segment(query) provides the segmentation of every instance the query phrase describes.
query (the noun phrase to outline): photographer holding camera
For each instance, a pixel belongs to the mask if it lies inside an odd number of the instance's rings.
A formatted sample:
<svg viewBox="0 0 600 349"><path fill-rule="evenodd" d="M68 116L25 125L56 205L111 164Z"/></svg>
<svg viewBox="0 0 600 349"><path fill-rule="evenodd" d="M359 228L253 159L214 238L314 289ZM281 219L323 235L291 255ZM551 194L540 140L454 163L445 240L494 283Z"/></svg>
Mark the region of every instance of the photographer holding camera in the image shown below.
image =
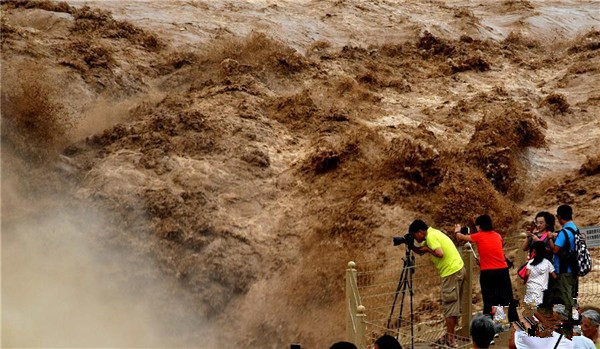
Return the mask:
<svg viewBox="0 0 600 349"><path fill-rule="evenodd" d="M554 233L555 219L553 215L546 211L541 211L536 215L534 220L527 230L525 239L522 246L523 251L528 251L527 259L528 261L532 259L533 246L535 242L542 241L546 247L545 258L551 261L553 260L553 254L549 246L549 242L551 234Z"/></svg>
<svg viewBox="0 0 600 349"><path fill-rule="evenodd" d="M431 254L431 258L441 278L442 300L447 332L446 336L440 340L443 345L455 346L455 328L458 322L458 318L461 314L460 303L462 296L462 288L465 275L464 263L456 247L450 238L441 231L428 226L421 220L417 219L410 224L409 228L409 232L404 238L395 238L394 243L399 239L406 241L407 246L420 255ZM418 247L408 241L413 238L418 242Z"/></svg>
<svg viewBox="0 0 600 349"><path fill-rule="evenodd" d="M513 300L512 286L509 271L509 266L503 250L503 246L504 242L500 234L494 231L491 219L489 215L480 215L475 221L477 232L473 234L465 234L461 232L463 228L458 223L455 227L456 236L458 240L471 242L476 244L479 252L480 260L480 283L483 302L483 314L492 316L492 306L508 306Z"/></svg>

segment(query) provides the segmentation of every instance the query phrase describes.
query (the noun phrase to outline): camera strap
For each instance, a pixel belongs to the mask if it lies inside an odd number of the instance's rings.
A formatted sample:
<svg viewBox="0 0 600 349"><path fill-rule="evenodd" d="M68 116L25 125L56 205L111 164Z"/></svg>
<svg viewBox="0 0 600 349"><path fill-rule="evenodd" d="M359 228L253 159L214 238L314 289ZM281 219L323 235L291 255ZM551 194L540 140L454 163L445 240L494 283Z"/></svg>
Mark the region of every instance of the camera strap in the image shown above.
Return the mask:
<svg viewBox="0 0 600 349"><path fill-rule="evenodd" d="M554 347L554 349L556 349L558 346L563 336L563 334L561 333Z"/></svg>

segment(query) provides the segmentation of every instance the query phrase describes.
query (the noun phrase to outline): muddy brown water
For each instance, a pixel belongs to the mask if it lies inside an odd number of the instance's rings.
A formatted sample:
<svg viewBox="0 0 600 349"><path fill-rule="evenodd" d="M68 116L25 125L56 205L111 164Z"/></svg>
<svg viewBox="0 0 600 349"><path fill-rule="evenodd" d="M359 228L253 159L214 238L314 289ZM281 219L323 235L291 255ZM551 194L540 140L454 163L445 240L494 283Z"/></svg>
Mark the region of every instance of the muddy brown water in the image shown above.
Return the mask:
<svg viewBox="0 0 600 349"><path fill-rule="evenodd" d="M600 22L599 3L574 1L431 2L353 1L189 1L68 2L112 11L116 24L103 17L90 17L103 30L72 30L76 15L39 9L3 9L2 61L3 128L2 189L3 346L217 347L234 340L239 347L282 347L298 341L305 347L325 347L344 337L343 273L347 260L393 254L389 241L418 216L439 225L454 202L469 216L494 208L504 220L503 233L515 232L538 211L566 202L575 205L577 222L587 226L600 222L598 172L578 172L589 157L598 156L600 103L597 34L590 30ZM36 80L53 82L40 91L62 106L61 119L72 123L65 151L41 164L5 151L29 143L27 128L13 121L42 114L23 99L22 82ZM502 135L527 145L521 134L544 133L545 147L484 145L482 153L472 157L464 152L474 135ZM500 192L486 175L510 174L521 195ZM543 102L553 92L564 96L569 105L564 113ZM146 46L136 27L155 35L166 43L161 47ZM506 115L527 126L523 129L497 129ZM491 66L481 72L463 64L476 55ZM506 172L488 171L472 159L499 160L487 167L510 166ZM425 29L434 36L426 43L422 36ZM546 124L529 130L533 119ZM46 70L36 76L35 62ZM397 149L411 149L410 154L397 154Z"/></svg>

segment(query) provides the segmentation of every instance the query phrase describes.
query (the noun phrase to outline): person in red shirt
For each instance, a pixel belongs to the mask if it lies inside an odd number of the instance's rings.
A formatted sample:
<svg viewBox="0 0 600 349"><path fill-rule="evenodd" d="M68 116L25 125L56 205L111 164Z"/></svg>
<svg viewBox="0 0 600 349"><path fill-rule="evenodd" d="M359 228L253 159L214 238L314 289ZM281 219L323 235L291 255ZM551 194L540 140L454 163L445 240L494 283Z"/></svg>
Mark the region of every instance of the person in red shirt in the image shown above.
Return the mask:
<svg viewBox="0 0 600 349"><path fill-rule="evenodd" d="M458 240L473 242L477 245L480 259L480 283L484 307L483 308L483 314L492 315L492 306L508 306L513 301L512 286L510 278L508 265L503 250L503 239L497 232L493 231L492 221L489 215L482 215L476 218L476 222L477 233L466 235L460 233L460 225L455 226L456 236Z"/></svg>

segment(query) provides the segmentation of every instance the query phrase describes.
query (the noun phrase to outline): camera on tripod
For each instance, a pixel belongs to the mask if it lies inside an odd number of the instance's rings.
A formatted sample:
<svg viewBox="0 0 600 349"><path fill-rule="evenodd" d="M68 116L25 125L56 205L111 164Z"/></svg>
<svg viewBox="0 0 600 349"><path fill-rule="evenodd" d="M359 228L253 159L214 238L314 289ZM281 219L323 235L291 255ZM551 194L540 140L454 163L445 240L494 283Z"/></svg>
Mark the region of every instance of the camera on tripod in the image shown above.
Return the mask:
<svg viewBox="0 0 600 349"><path fill-rule="evenodd" d="M415 248L414 247L414 241L415 239L413 234L409 233L408 233L403 236L399 236L393 237L393 242L394 246L397 246L402 244L406 244L409 249Z"/></svg>

